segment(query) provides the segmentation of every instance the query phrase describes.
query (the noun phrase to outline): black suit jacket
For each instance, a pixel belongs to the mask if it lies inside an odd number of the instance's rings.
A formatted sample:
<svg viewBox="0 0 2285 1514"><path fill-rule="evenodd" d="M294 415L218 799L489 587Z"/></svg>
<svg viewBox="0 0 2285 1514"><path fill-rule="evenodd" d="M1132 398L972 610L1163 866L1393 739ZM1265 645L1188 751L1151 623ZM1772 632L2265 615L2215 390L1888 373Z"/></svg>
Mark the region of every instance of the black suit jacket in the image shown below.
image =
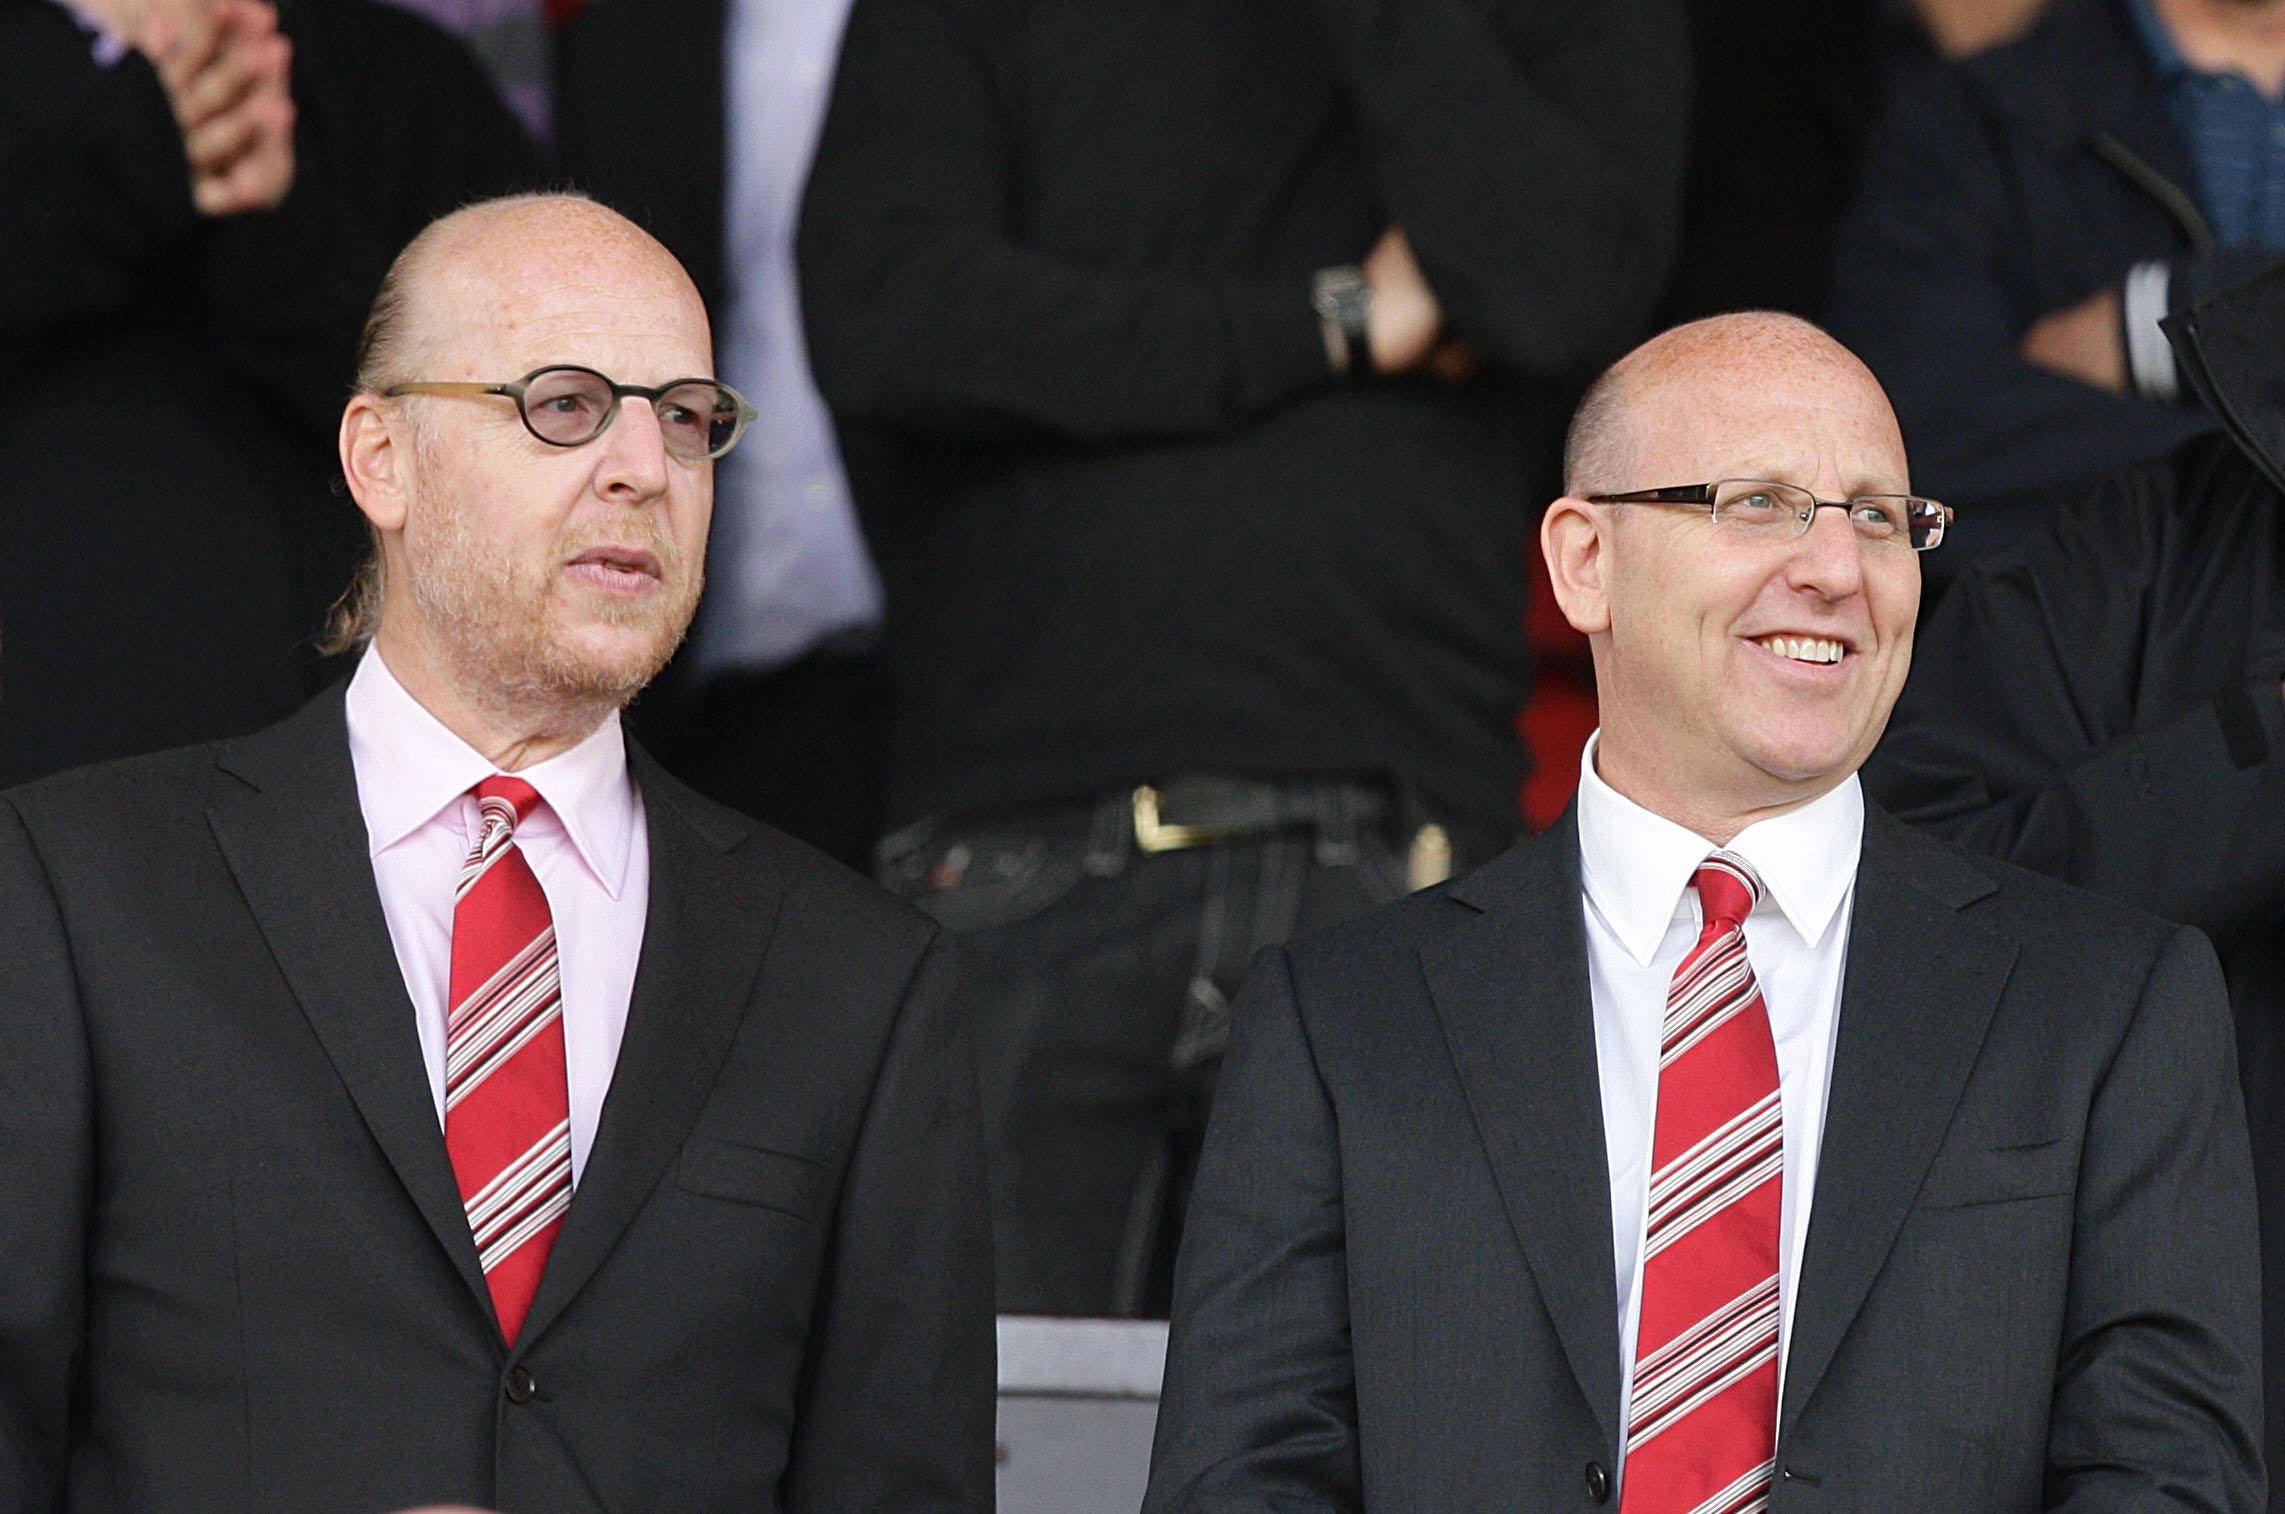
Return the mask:
<svg viewBox="0 0 2285 1514"><path fill-rule="evenodd" d="M0 1473L0 1510L364 1511L457 1501L517 1511L989 1510L992 1496L990 1268L970 1049L947 1010L945 957L932 925L857 878L685 789L631 751L648 812L652 896L625 1038L590 1159L516 1348L501 1345L456 1191L372 875L337 691L257 737L62 776L0 798Z"/></svg>
<svg viewBox="0 0 2285 1514"><path fill-rule="evenodd" d="M1877 811L1867 815L1820 1166L1783 1383L1773 1511L2256 1510L2261 1502L2259 1335L2251 1181L2226 1013L2212 953L2199 935L1920 837ZM1268 957L1239 1008L1181 1259L1149 1514L1211 1510L1541 1511L1588 1507L1622 1435L1617 1300L1575 829L1569 819L1468 878L1388 909L1360 928Z"/></svg>

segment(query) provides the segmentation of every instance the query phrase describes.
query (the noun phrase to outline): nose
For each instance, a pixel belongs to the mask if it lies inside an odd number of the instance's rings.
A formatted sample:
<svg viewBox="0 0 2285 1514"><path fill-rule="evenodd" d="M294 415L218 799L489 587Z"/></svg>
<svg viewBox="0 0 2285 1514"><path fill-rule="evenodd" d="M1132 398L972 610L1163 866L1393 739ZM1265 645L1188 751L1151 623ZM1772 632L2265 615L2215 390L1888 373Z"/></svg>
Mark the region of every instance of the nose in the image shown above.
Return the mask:
<svg viewBox="0 0 2285 1514"><path fill-rule="evenodd" d="M642 503L664 495L670 464L658 418L650 401L635 396L622 400L619 416L595 442L604 450L598 466L597 490L607 498L624 503Z"/></svg>
<svg viewBox="0 0 2285 1514"><path fill-rule="evenodd" d="M1862 589L1864 570L1863 553L1868 549L1843 509L1816 509L1807 531L1795 540L1787 562L1787 580L1791 586L1829 600L1847 598Z"/></svg>

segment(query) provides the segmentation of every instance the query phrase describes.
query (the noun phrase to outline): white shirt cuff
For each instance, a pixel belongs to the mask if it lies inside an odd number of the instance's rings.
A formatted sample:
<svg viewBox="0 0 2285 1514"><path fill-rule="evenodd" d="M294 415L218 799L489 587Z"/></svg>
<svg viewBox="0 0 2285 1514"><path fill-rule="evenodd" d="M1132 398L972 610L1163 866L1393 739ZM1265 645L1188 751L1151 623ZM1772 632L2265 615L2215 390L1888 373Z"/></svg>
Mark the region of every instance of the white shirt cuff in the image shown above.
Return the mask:
<svg viewBox="0 0 2285 1514"><path fill-rule="evenodd" d="M2136 264L2125 276L2122 297L2122 321L2129 372L2135 391L2145 398L2170 403L2179 398L2180 387L2171 347L2159 323L2167 313L2171 270L2164 260L2153 260Z"/></svg>

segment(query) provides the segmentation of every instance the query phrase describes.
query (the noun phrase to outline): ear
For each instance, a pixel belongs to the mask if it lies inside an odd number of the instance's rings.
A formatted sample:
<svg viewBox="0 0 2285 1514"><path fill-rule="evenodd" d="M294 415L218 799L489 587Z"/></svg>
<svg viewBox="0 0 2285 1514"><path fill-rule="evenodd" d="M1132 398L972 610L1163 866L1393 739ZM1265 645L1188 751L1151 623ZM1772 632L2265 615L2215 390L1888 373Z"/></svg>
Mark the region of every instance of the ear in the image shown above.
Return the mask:
<svg viewBox="0 0 2285 1514"><path fill-rule="evenodd" d="M350 398L341 421L338 440L340 462L350 493L371 524L385 535L402 530L410 502L412 451L403 418L390 415L380 397L361 391Z"/></svg>
<svg viewBox="0 0 2285 1514"><path fill-rule="evenodd" d="M1610 629L1609 601L1605 578L1608 519L1599 515L1589 502L1567 495L1552 501L1543 518L1540 535L1541 550L1556 601L1567 622L1581 634L1592 636Z"/></svg>

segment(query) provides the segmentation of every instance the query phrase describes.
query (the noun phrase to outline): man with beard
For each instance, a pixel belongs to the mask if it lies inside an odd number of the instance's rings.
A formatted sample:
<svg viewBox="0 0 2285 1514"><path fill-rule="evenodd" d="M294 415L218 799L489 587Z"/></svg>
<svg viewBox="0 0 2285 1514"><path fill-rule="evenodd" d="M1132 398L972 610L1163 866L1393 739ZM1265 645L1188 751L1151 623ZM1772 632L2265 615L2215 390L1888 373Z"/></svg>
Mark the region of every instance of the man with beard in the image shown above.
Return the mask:
<svg viewBox="0 0 2285 1514"><path fill-rule="evenodd" d="M633 224L585 200L546 196L485 203L432 225L397 260L378 298L339 435L343 470L376 544L347 612L366 649L350 682L260 735L63 775L0 797L0 1321L0 1509L385 1508L437 1502L547 1510L988 1509L993 1346L972 1053L946 1012L944 955L931 924L831 862L682 788L622 737L618 713L672 652L696 605L716 459L735 442L752 408L713 378L706 311L679 264Z"/></svg>

